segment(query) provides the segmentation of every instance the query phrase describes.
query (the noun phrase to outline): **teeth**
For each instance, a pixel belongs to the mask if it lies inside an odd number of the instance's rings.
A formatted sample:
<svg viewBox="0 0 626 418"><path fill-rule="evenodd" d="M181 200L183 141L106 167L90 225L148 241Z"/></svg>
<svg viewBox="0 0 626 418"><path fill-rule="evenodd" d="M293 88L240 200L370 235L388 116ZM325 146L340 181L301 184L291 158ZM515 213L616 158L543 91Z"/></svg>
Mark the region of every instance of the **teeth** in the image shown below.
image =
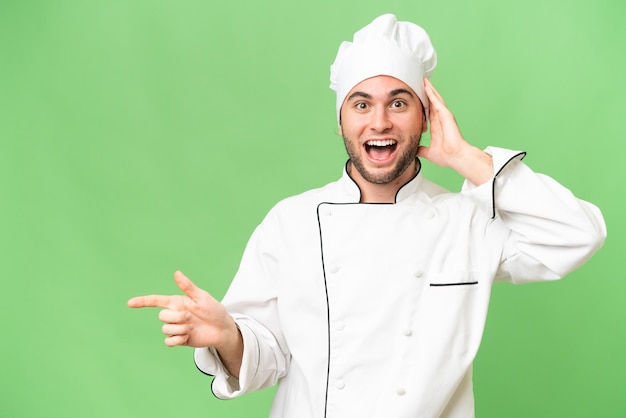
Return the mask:
<svg viewBox="0 0 626 418"><path fill-rule="evenodd" d="M367 141L366 145L370 146L383 147L392 145L396 144L394 140L370 140L372 141Z"/></svg>

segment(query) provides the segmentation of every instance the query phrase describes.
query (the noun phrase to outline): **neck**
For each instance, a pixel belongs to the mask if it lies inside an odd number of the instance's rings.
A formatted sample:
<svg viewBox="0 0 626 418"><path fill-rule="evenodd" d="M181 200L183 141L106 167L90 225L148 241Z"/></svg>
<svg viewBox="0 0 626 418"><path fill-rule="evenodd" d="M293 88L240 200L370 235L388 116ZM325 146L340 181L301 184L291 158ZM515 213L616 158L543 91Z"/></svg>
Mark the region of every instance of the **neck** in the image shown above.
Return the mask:
<svg viewBox="0 0 626 418"><path fill-rule="evenodd" d="M348 165L348 173L358 186L361 192L360 203L395 203L395 199L399 189L410 181L416 174L420 165L417 158L414 163L409 166L400 176L390 182L382 184L374 183L365 180L358 171L353 169L353 165L350 161Z"/></svg>

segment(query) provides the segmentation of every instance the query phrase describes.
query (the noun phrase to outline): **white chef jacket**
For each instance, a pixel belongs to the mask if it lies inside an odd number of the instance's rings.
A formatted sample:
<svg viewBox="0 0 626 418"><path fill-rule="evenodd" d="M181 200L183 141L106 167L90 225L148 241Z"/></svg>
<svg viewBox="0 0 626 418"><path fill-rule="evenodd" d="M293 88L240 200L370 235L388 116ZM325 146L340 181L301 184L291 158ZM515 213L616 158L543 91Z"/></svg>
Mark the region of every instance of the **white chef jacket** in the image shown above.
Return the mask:
<svg viewBox="0 0 626 418"><path fill-rule="evenodd" d="M194 359L199 370L214 376L212 391L219 398L226 399L279 383L270 416L274 418L340 418L365 417L424 418L473 418L472 365L483 333L492 284L496 280L508 280L516 283L557 279L583 264L602 244L607 233L601 213L594 205L575 198L571 192L549 177L532 172L521 160L525 153L491 147L485 150L493 156L495 179L477 187L466 181L461 193L450 193L424 178L420 172L397 192L395 204L360 204L360 190L344 169L341 180L279 202L255 230L243 255L241 265L223 301L240 328L245 346L239 380L229 375L213 349L196 349Z"/></svg>

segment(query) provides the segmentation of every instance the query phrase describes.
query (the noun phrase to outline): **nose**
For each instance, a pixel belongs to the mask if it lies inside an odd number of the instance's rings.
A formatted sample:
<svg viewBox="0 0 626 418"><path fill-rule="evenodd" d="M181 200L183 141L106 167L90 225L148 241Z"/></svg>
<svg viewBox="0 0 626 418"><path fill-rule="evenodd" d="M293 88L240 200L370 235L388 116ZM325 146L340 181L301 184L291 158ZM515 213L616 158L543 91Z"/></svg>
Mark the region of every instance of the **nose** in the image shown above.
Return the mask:
<svg viewBox="0 0 626 418"><path fill-rule="evenodd" d="M384 132L388 130L392 127L392 123L389 115L385 107L376 107L371 113L370 125L370 129L371 129L377 132Z"/></svg>

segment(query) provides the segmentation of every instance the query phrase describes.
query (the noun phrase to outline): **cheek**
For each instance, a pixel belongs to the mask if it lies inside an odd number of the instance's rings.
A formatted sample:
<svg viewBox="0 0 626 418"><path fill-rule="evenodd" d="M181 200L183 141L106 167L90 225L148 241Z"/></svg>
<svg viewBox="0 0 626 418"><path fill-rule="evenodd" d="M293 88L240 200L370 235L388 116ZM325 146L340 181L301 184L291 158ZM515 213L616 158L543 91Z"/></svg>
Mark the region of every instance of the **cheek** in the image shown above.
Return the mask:
<svg viewBox="0 0 626 418"><path fill-rule="evenodd" d="M368 122L366 118L352 115L348 115L347 117L343 116L342 117L339 127L339 131L342 136L356 137L360 137L367 128Z"/></svg>
<svg viewBox="0 0 626 418"><path fill-rule="evenodd" d="M428 124L425 117L423 115L418 118L419 122L416 124L415 131L418 131L422 133L426 132L428 128Z"/></svg>

